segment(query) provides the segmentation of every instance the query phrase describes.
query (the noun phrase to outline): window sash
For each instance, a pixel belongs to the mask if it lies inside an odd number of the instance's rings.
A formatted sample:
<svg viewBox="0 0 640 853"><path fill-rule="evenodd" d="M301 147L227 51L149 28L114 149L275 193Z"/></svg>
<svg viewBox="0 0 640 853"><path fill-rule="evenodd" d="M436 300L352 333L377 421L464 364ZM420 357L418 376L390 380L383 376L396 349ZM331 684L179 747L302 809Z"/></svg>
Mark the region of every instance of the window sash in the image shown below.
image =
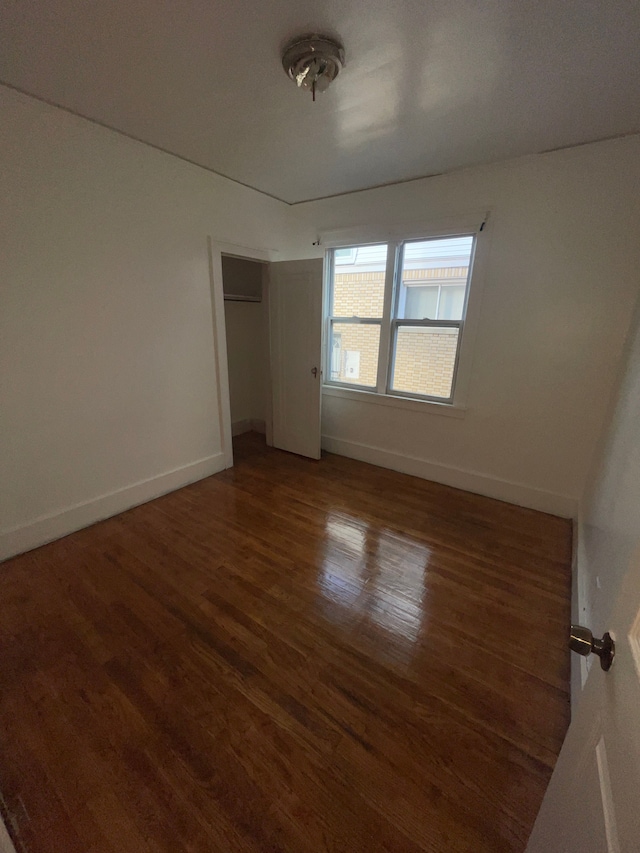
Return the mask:
<svg viewBox="0 0 640 853"><path fill-rule="evenodd" d="M464 324L464 320L435 320L429 319L421 320L394 318L391 322L393 326L422 326L445 327L460 327Z"/></svg>
<svg viewBox="0 0 640 853"><path fill-rule="evenodd" d="M354 324L377 324L381 325L383 322L383 318L366 318L354 316L353 317L335 316L329 316L329 320L331 324L342 323L353 325Z"/></svg>
<svg viewBox="0 0 640 853"><path fill-rule="evenodd" d="M396 396L442 403L452 403L454 395L461 345L464 324L464 320L456 321L410 320L394 319L392 323L391 345L389 355L389 379L386 393L391 396ZM393 381L397 351L397 338L399 329L406 327L428 328L454 328L458 329L455 358L451 382L451 390L448 397L408 392L393 388Z"/></svg>

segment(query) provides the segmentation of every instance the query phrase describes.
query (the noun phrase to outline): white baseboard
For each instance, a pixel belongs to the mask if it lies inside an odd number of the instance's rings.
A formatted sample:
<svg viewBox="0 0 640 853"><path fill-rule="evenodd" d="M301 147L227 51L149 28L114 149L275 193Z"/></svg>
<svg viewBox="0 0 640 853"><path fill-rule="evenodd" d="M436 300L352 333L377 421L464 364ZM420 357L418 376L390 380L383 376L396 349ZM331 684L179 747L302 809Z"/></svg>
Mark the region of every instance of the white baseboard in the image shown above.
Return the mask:
<svg viewBox="0 0 640 853"><path fill-rule="evenodd" d="M265 434L266 430L265 420L260 419L246 419L237 421L232 424L232 436L237 436L252 431Z"/></svg>
<svg viewBox="0 0 640 853"><path fill-rule="evenodd" d="M530 487L525 485L490 477L480 473L443 465L385 450L381 448L345 440L330 436L322 436L322 448L328 451L379 466L426 479L521 506L572 519L577 515L578 502L575 498Z"/></svg>
<svg viewBox="0 0 640 853"><path fill-rule="evenodd" d="M91 500L36 519L23 526L0 532L0 561L40 546L104 519L214 474L225 468L224 453L219 453L131 485Z"/></svg>

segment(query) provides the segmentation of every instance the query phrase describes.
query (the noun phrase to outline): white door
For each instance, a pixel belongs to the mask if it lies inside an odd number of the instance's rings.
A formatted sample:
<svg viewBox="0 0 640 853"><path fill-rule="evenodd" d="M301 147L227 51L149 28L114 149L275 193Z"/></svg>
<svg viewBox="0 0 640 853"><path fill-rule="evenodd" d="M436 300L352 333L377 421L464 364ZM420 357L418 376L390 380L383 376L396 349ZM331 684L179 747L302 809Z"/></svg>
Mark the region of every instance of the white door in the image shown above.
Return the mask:
<svg viewBox="0 0 640 853"><path fill-rule="evenodd" d="M322 323L323 259L308 260L271 263L269 270L269 302L271 351L273 443L275 447L315 459L320 459L321 361Z"/></svg>
<svg viewBox="0 0 640 853"><path fill-rule="evenodd" d="M588 614L583 619L598 636L609 630L615 641L616 653L611 671L603 672L593 653L588 659L589 673L527 848L527 853L637 853L640 849L640 323L630 343L627 370L583 525L578 564L587 595Z"/></svg>

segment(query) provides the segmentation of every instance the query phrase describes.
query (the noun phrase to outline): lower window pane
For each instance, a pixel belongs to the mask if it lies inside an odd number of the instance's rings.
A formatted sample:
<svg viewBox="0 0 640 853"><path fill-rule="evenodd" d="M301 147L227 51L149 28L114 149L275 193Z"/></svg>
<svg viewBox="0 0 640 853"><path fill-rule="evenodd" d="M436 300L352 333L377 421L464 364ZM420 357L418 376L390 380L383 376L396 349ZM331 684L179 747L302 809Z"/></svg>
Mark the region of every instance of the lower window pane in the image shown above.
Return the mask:
<svg viewBox="0 0 640 853"><path fill-rule="evenodd" d="M351 383L362 386L375 387L377 383L378 360L380 331L380 324L371 324L332 323L330 377L332 381Z"/></svg>
<svg viewBox="0 0 640 853"><path fill-rule="evenodd" d="M451 395L459 333L459 329L454 327L398 327L396 339L392 390L448 399Z"/></svg>

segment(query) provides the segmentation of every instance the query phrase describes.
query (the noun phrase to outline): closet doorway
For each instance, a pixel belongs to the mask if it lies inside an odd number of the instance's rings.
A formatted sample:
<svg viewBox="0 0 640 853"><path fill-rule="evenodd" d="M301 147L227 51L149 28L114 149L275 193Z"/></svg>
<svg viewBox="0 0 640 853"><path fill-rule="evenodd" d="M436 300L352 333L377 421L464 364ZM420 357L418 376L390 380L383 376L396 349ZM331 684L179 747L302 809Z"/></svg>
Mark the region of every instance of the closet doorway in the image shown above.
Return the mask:
<svg viewBox="0 0 640 853"><path fill-rule="evenodd" d="M268 263L252 259L222 254L222 270L232 437L251 431L265 434L270 417L269 331L268 301L266 296Z"/></svg>
<svg viewBox="0 0 640 853"><path fill-rule="evenodd" d="M233 465L232 437L251 431L264 434L267 445L315 459L320 458L321 346L323 272L323 259L274 261L270 250L248 249L246 255L240 251L243 247L209 241L214 330L221 441L227 469Z"/></svg>

